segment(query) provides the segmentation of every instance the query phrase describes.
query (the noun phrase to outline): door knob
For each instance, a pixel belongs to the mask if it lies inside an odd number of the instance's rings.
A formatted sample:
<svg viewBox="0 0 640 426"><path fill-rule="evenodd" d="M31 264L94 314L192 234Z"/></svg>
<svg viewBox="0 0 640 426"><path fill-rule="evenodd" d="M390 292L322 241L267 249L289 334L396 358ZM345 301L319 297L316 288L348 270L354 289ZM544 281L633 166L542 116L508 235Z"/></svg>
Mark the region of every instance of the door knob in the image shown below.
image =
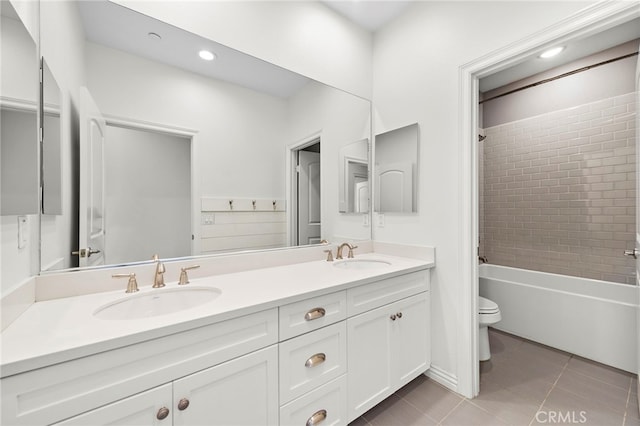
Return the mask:
<svg viewBox="0 0 640 426"><path fill-rule="evenodd" d="M632 249L634 250L625 250L624 253L625 256L634 257L632 258L637 259L640 254L640 250L639 250L636 248Z"/></svg>
<svg viewBox="0 0 640 426"><path fill-rule="evenodd" d="M88 249L79 249L78 251L74 251L70 254L74 255L78 255L82 258L87 257L87 258L91 256L92 254L96 254L100 253L100 250L95 250L90 247L86 248Z"/></svg>

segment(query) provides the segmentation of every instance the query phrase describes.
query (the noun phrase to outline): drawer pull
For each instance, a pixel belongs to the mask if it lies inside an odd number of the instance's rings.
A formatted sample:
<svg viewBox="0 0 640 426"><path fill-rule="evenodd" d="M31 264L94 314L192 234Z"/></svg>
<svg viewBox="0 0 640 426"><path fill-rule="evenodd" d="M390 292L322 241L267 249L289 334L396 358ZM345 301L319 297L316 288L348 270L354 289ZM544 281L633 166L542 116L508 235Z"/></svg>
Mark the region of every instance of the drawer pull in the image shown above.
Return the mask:
<svg viewBox="0 0 640 426"><path fill-rule="evenodd" d="M325 316L326 312L324 308L314 308L306 313L304 317L306 321L311 321Z"/></svg>
<svg viewBox="0 0 640 426"><path fill-rule="evenodd" d="M190 403L188 399L186 398L182 398L178 403L178 409L181 411L185 410L189 405Z"/></svg>
<svg viewBox="0 0 640 426"><path fill-rule="evenodd" d="M403 315L402 312L399 312L395 315L397 315L397 318L402 318Z"/></svg>
<svg viewBox="0 0 640 426"><path fill-rule="evenodd" d="M397 317L395 316L397 315L394 314L390 315L390 319L393 321L395 321Z"/></svg>
<svg viewBox="0 0 640 426"><path fill-rule="evenodd" d="M157 416L156 416L158 420L162 420L168 417L170 411L168 408L164 407L161 407L157 413Z"/></svg>
<svg viewBox="0 0 640 426"><path fill-rule="evenodd" d="M311 416L306 422L306 426L313 426L318 424L325 420L327 416L327 411L323 409L318 411Z"/></svg>
<svg viewBox="0 0 640 426"><path fill-rule="evenodd" d="M323 363L326 359L326 355L323 353L317 353L306 360L305 365L305 367L311 368Z"/></svg>

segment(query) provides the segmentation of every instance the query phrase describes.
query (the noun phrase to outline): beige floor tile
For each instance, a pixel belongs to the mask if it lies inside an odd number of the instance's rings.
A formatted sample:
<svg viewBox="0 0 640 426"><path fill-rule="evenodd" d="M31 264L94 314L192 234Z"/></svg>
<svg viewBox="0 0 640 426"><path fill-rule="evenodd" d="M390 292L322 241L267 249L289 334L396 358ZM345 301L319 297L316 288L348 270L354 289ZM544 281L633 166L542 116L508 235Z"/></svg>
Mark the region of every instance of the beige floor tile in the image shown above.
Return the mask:
<svg viewBox="0 0 640 426"><path fill-rule="evenodd" d="M349 426L368 426L372 423L370 423L363 417L359 417L353 421L350 424L349 422Z"/></svg>
<svg viewBox="0 0 640 426"><path fill-rule="evenodd" d="M580 396L561 388L556 387L551 392L540 410L536 415L537 422L549 424L549 416L555 416L556 419L562 416L570 420L563 423L578 423L587 425L608 426L623 425L624 415L614 411L598 401Z"/></svg>
<svg viewBox="0 0 640 426"><path fill-rule="evenodd" d="M427 415L421 412L401 398L394 394L362 416L372 426L416 426L421 425L429 426L438 424L438 422Z"/></svg>
<svg viewBox="0 0 640 426"><path fill-rule="evenodd" d="M370 424L364 417L360 417L349 423L349 426L370 426Z"/></svg>
<svg viewBox="0 0 640 426"><path fill-rule="evenodd" d="M475 405L494 415L508 424L513 425L528 425L532 420L534 416L541 404L542 399L530 398L509 391L505 389L499 389L491 391L486 390L480 392L479 396L471 401Z"/></svg>
<svg viewBox="0 0 640 426"><path fill-rule="evenodd" d="M553 348L534 342L528 341L524 341L518 348L516 355L525 354L529 357L534 357L547 362L559 364L563 366L568 363L572 355L566 352Z"/></svg>
<svg viewBox="0 0 640 426"><path fill-rule="evenodd" d="M439 422L457 405L461 402L463 398L424 376L420 376L409 384L398 391L397 395L422 412L435 420Z"/></svg>
<svg viewBox="0 0 640 426"><path fill-rule="evenodd" d="M497 357L508 356L518 349L523 342L523 339L491 328L489 328L489 340L491 353L492 357Z"/></svg>
<svg viewBox="0 0 640 426"><path fill-rule="evenodd" d="M566 369L561 375L555 386L571 392L588 399L597 401L605 405L611 409L621 414L625 414L629 393L627 389L612 385L582 374L573 370Z"/></svg>
<svg viewBox="0 0 640 426"><path fill-rule="evenodd" d="M600 364L596 362L575 356L569 361L567 368L569 369L613 385L626 389L630 389L631 379L632 375L624 371Z"/></svg>
<svg viewBox="0 0 640 426"><path fill-rule="evenodd" d="M505 425L508 424L499 419L494 415L465 400L454 409L441 423L442 425L461 426L492 426Z"/></svg>

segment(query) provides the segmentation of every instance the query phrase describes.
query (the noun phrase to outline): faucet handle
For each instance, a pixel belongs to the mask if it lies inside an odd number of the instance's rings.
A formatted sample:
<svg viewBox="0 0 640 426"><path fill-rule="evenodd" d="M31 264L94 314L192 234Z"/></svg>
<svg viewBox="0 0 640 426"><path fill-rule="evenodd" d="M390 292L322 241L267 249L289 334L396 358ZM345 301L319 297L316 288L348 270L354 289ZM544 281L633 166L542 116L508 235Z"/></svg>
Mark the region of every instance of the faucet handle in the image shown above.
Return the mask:
<svg viewBox="0 0 640 426"><path fill-rule="evenodd" d="M130 273L128 274L113 274L112 277L115 278L128 278L129 280L127 286L126 293L131 293L139 291L136 278L136 274L134 273Z"/></svg>
<svg viewBox="0 0 640 426"><path fill-rule="evenodd" d="M348 245L349 250L348 253L348 258L354 258L353 250L359 247L356 245Z"/></svg>
<svg viewBox="0 0 640 426"><path fill-rule="evenodd" d="M181 270L178 284L180 285L184 285L189 283L190 281L189 282L187 271L190 270L195 269L200 267L200 265L191 265L193 266L185 267L181 268Z"/></svg>
<svg viewBox="0 0 640 426"><path fill-rule="evenodd" d="M329 262L335 261L334 260L331 248L327 250L324 250L325 253L327 253L327 257L326 261Z"/></svg>

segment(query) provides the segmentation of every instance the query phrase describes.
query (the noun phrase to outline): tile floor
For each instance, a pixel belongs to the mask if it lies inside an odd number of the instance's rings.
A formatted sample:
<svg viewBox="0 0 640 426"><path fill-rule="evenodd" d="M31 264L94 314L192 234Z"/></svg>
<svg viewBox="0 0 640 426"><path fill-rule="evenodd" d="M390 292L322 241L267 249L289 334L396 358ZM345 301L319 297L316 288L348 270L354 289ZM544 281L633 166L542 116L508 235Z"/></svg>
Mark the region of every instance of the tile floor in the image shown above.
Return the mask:
<svg viewBox="0 0 640 426"><path fill-rule="evenodd" d="M517 337L490 329L491 361L481 362L480 393L476 399L467 399L452 392L424 376L419 377L353 422L349 426L369 426L449 425L456 426L481 425L529 425L578 424L603 426L616 425L640 425L636 389L636 379L631 374Z"/></svg>

